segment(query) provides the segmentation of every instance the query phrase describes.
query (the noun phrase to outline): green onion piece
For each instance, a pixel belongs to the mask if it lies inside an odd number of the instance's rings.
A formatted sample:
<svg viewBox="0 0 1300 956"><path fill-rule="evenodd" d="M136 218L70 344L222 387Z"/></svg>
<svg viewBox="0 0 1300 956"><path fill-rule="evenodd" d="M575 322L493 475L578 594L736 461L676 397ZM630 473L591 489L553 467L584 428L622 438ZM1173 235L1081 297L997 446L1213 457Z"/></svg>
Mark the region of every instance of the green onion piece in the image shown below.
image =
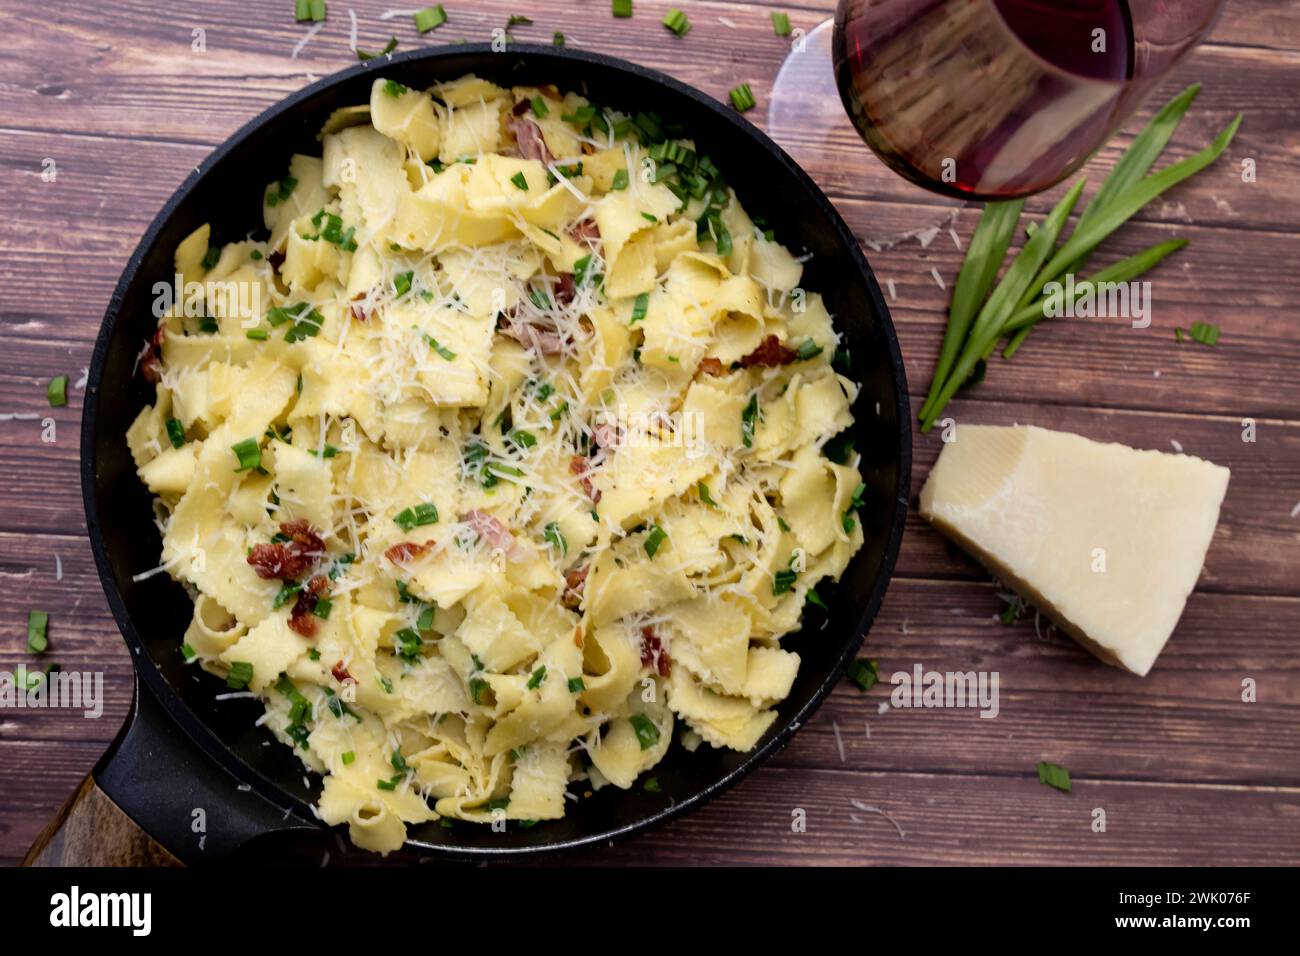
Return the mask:
<svg viewBox="0 0 1300 956"><path fill-rule="evenodd" d="M566 41L564 33L557 31L553 33L553 45L559 47L565 46Z"/></svg>
<svg viewBox="0 0 1300 956"><path fill-rule="evenodd" d="M325 0L309 0L310 12L310 18L314 23L326 20L326 5Z"/></svg>
<svg viewBox="0 0 1300 956"><path fill-rule="evenodd" d="M657 777L650 777L645 781L644 788L647 793L660 793L662 789Z"/></svg>
<svg viewBox="0 0 1300 956"><path fill-rule="evenodd" d="M567 556L567 541L556 522L550 522L545 526L544 533L544 540L553 545L562 557Z"/></svg>
<svg viewBox="0 0 1300 956"><path fill-rule="evenodd" d="M427 632L433 629L436 606L432 605L427 605L422 610L417 620L416 629L422 632Z"/></svg>
<svg viewBox="0 0 1300 956"><path fill-rule="evenodd" d="M583 677L579 676L567 680L567 687L570 693L580 693L586 689Z"/></svg>
<svg viewBox="0 0 1300 956"><path fill-rule="evenodd" d="M397 47L398 42L396 37L390 37L390 39L382 50L376 53L370 53L359 49L355 50L359 61L363 62L389 54Z"/></svg>
<svg viewBox="0 0 1300 956"><path fill-rule="evenodd" d="M668 538L667 534L659 525L655 524L652 528L644 543L644 549L650 559L654 558L661 545Z"/></svg>
<svg viewBox="0 0 1300 956"><path fill-rule="evenodd" d="M468 685L472 700L475 705L481 705L483 702L483 694L489 687L488 682L480 678L471 678Z"/></svg>
<svg viewBox="0 0 1300 956"><path fill-rule="evenodd" d="M752 448L756 424L759 419L759 409L757 393L754 393L742 410L742 442L745 448Z"/></svg>
<svg viewBox="0 0 1300 956"><path fill-rule="evenodd" d="M823 348L815 343L811 338L803 342L796 351L798 361L806 361L815 357L823 352Z"/></svg>
<svg viewBox="0 0 1300 956"><path fill-rule="evenodd" d="M187 663L192 661L197 657L197 653L193 647L187 642L182 645L181 650L182 657Z"/></svg>
<svg viewBox="0 0 1300 956"><path fill-rule="evenodd" d="M657 217L653 214L646 212L641 212L641 216L650 222L655 223L659 221Z"/></svg>
<svg viewBox="0 0 1300 956"><path fill-rule="evenodd" d="M388 694L392 694L393 690L393 686L392 681L388 678L380 675L377 680L382 689Z"/></svg>
<svg viewBox="0 0 1300 956"><path fill-rule="evenodd" d="M232 662L226 685L231 689L242 690L246 689L253 676L253 665L249 662L238 661Z"/></svg>
<svg viewBox="0 0 1300 956"><path fill-rule="evenodd" d="M538 95L533 97L530 102L531 109L535 117L539 118L544 118L549 114L549 110L542 96Z"/></svg>
<svg viewBox="0 0 1300 956"><path fill-rule="evenodd" d="M395 298L399 299L406 295L410 290L413 279L413 270L398 274L394 278L394 284Z"/></svg>
<svg viewBox="0 0 1300 956"><path fill-rule="evenodd" d="M220 257L220 250L215 247L209 247L206 251L201 263L205 269L211 269L216 265Z"/></svg>
<svg viewBox="0 0 1300 956"><path fill-rule="evenodd" d="M288 582L283 584L273 600L272 609L278 610L303 588L299 582Z"/></svg>
<svg viewBox="0 0 1300 956"><path fill-rule="evenodd" d="M384 82L382 89L386 95L396 98L410 92L410 88L394 80L389 79Z"/></svg>
<svg viewBox="0 0 1300 956"><path fill-rule="evenodd" d="M166 430L168 435L169 441L173 448L180 448L185 444L186 440L184 428L181 422L175 418L169 418L166 423Z"/></svg>
<svg viewBox="0 0 1300 956"><path fill-rule="evenodd" d="M807 603L824 610L828 610L828 607L823 599L815 588L809 588L805 595Z"/></svg>
<svg viewBox="0 0 1300 956"><path fill-rule="evenodd" d="M775 35L783 37L791 35L791 26L788 14L781 12L771 12L771 18Z"/></svg>
<svg viewBox="0 0 1300 956"><path fill-rule="evenodd" d="M677 9L671 9L662 21L665 27L679 37L684 35L691 29L691 25L685 13Z"/></svg>
<svg viewBox="0 0 1300 956"><path fill-rule="evenodd" d="M776 572L773 578L773 595L778 596L791 590L797 577L797 573L791 569L786 569Z"/></svg>
<svg viewBox="0 0 1300 956"><path fill-rule="evenodd" d="M442 345L434 338L426 333L424 336L426 343L439 355L444 359L448 361L453 361L456 357L456 353Z"/></svg>
<svg viewBox="0 0 1300 956"><path fill-rule="evenodd" d="M627 168L616 170L612 178L611 189L615 191L625 190L629 184L629 174Z"/></svg>
<svg viewBox="0 0 1300 956"><path fill-rule="evenodd" d="M1040 783L1065 792L1071 792L1072 786L1068 769L1055 764L1044 762L1039 762L1036 767L1039 781Z"/></svg>
<svg viewBox="0 0 1300 956"><path fill-rule="evenodd" d="M37 654L44 653L48 647L47 629L49 616L48 612L31 610L28 615L28 627L27 648L30 653Z"/></svg>
<svg viewBox="0 0 1300 956"><path fill-rule="evenodd" d="M744 112L754 107L756 102L752 92L747 82L736 87L729 91L729 96L734 108L741 112Z"/></svg>
<svg viewBox="0 0 1300 956"><path fill-rule="evenodd" d="M790 533L792 529L782 516L777 515L777 520L778 528L783 532Z"/></svg>
<svg viewBox="0 0 1300 956"><path fill-rule="evenodd" d="M573 124L580 127L585 127L590 124L597 114L597 110L595 106L589 104L578 108L572 114L562 114L561 119L565 122Z"/></svg>
<svg viewBox="0 0 1300 956"><path fill-rule="evenodd" d="M419 504L405 509L394 517L394 521L405 531L409 531L418 526L424 526L437 523L440 519L435 503L429 502Z"/></svg>
<svg viewBox="0 0 1300 956"><path fill-rule="evenodd" d="M1217 326L1205 322L1197 321L1192 324L1190 331L1190 335L1195 341L1212 346L1216 345L1220 336L1220 330Z"/></svg>
<svg viewBox="0 0 1300 956"><path fill-rule="evenodd" d="M633 4L632 0L612 0L612 13L615 18L630 18L633 14Z"/></svg>
<svg viewBox="0 0 1300 956"><path fill-rule="evenodd" d="M633 714L629 719L642 750L647 750L654 746L660 738L660 733L658 728L651 719L644 714Z"/></svg>
<svg viewBox="0 0 1300 956"><path fill-rule="evenodd" d="M355 752L351 751L342 752L341 758L343 765L350 765L354 762L356 757Z"/></svg>
<svg viewBox="0 0 1300 956"><path fill-rule="evenodd" d="M435 29L447 22L447 16L443 6L440 4L424 8L414 13L414 23L418 32L422 34Z"/></svg>
<svg viewBox="0 0 1300 956"><path fill-rule="evenodd" d="M510 181L519 189L527 192L529 188L527 180L522 171L519 171L510 178Z"/></svg>
<svg viewBox="0 0 1300 956"><path fill-rule="evenodd" d="M393 634L394 645L400 657L409 662L413 662L420 657L423 641L418 632L410 628L403 628Z"/></svg>
<svg viewBox="0 0 1300 956"><path fill-rule="evenodd" d="M250 340L259 341L265 341L269 339L269 331L265 329L259 329L255 328L246 330L246 338Z"/></svg>
<svg viewBox="0 0 1300 956"><path fill-rule="evenodd" d="M526 685L527 689L536 689L544 680L547 674L547 668L543 665L532 673Z"/></svg>
<svg viewBox="0 0 1300 956"><path fill-rule="evenodd" d="M708 485L701 479L697 484L697 489L700 500L711 508L718 508L717 504L711 496Z"/></svg>
<svg viewBox="0 0 1300 956"><path fill-rule="evenodd" d="M313 614L320 619L325 620L329 618L332 607L332 600L325 598L318 598L313 609Z"/></svg>
<svg viewBox="0 0 1300 956"><path fill-rule="evenodd" d="M629 325L633 324L644 319L646 315L648 306L649 293L641 293L635 298L630 320Z"/></svg>
<svg viewBox="0 0 1300 956"><path fill-rule="evenodd" d="M50 380L47 387L47 396L48 404L52 407L59 407L67 405L67 387L69 380L68 375L61 375Z"/></svg>
<svg viewBox="0 0 1300 956"><path fill-rule="evenodd" d="M261 456L260 447L257 440L253 438L248 438L231 446L240 466L235 471L241 472L257 468L261 466Z"/></svg>
<svg viewBox="0 0 1300 956"><path fill-rule="evenodd" d="M875 661L870 659L860 659L853 660L846 671L846 676L851 680L863 691L868 691L878 682L879 677Z"/></svg>

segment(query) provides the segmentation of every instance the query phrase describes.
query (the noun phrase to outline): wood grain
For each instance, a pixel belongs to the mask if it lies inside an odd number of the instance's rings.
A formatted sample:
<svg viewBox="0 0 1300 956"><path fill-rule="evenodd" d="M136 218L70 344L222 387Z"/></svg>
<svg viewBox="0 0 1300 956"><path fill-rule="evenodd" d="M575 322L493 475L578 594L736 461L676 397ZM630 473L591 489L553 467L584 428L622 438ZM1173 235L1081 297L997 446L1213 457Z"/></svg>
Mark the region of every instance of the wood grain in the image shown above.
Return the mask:
<svg viewBox="0 0 1300 956"><path fill-rule="evenodd" d="M1001 711L892 709L886 683L865 695L849 684L837 689L785 753L716 803L659 831L612 849L574 855L572 863L1294 863L1300 860L1300 516L1300 326L1292 318L1300 282L1300 9L1284 0L1232 0L1210 41L1170 78L1134 122L1084 168L1094 189L1142 119L1173 90L1199 79L1205 88L1169 148L1174 159L1196 150L1238 110L1246 115L1239 137L1219 164L1172 191L1111 238L1103 262L1177 235L1191 244L1153 274L1152 328L1137 330L1111 320L1063 320L1041 326L1012 362L994 361L985 380L950 406L955 424L1028 422L1143 447L1184 450L1232 467L1233 479L1200 584L1156 669L1143 681L1108 668L1030 619L1002 626L997 588L973 562L912 516L895 578L866 648L881 670L997 671ZM305 32L283 5L119 0L101 7L23 0L7 4L8 44L0 60L0 176L8 211L0 252L0 670L31 662L24 650L27 608L51 611L49 662L104 673L103 715L93 720L66 711L0 711L0 760L13 769L0 792L0 861L15 863L114 736L129 706L131 662L105 606L86 539L76 470L81 391L61 410L45 406L44 383L86 366L104 308L124 262L165 198L215 145L280 97L350 62L346 8L334 4L326 27L292 60L289 54ZM795 26L808 30L832 12L831 0L783 4L637 0L635 18L616 22L591 3L500 0L448 5L449 25L421 39L406 20L379 21L390 2L353 2L363 49L398 35L402 49L488 37L510 14L527 13L538 22L515 35L544 43L559 28L570 43L660 68L718 97L744 79L760 101L749 117L761 125L768 91L788 45L771 33L770 10L787 9ZM944 231L925 247L914 241L867 253L888 295L914 394L926 385L943 330L948 293L963 252ZM850 133L833 132L812 172L860 237L877 236L912 213L906 204L862 193L856 172L875 159ZM1038 785L1032 767L1045 758L1069 766L1077 786L1069 796ZM1210 320L1224 329L1218 348L1175 343L1172 329ZM939 434L915 435L914 496L941 446ZM687 10L695 29L679 40L658 25L670 5ZM968 207L952 223L959 243L968 241L978 210ZM853 808L852 799L888 812L907 834L903 840L885 817ZM1091 832L1093 808L1107 810L1108 832ZM791 833L792 809L807 811L807 833ZM1242 182L1241 160L1256 160L1258 181ZM1258 702L1242 702L1244 679L1258 683ZM208 52L191 51L193 29L203 28ZM44 158L57 162L57 181L41 179ZM55 420L54 442L41 441L46 417ZM1255 441L1242 441L1244 419L1255 421ZM1040 213L1060 190L1029 202Z"/></svg>

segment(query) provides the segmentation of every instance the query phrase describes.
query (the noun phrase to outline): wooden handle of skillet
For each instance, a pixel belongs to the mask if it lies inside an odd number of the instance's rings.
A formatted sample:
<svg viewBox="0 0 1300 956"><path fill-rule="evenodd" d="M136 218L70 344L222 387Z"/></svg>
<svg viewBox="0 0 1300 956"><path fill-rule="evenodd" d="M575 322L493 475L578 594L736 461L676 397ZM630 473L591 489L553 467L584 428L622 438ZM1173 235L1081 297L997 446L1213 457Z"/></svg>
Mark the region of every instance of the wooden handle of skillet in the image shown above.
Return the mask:
<svg viewBox="0 0 1300 956"><path fill-rule="evenodd" d="M55 867L66 866L181 866L180 861L145 832L100 789L92 775L88 775L77 790L38 836L23 861L24 866Z"/></svg>

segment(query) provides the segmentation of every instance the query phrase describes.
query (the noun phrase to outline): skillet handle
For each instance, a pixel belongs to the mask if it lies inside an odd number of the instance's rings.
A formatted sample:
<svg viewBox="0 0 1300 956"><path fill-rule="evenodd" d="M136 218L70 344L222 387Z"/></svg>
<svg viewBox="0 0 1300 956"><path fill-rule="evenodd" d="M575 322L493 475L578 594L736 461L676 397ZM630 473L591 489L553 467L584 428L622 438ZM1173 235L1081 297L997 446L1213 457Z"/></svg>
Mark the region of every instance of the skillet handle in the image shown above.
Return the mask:
<svg viewBox="0 0 1300 956"><path fill-rule="evenodd" d="M180 866L181 862L141 828L101 790L91 774L87 777L38 836L22 862L24 866L42 867L165 866Z"/></svg>

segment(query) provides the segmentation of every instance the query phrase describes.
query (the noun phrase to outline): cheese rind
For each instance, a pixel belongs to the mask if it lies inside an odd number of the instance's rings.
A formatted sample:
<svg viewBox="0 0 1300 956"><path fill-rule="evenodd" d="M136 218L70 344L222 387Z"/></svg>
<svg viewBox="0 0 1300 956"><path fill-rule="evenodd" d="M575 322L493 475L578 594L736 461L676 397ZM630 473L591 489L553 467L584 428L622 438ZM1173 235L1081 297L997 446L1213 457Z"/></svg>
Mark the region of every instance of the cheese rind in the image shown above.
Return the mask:
<svg viewBox="0 0 1300 956"><path fill-rule="evenodd" d="M1148 672L1173 631L1202 568L1229 479L1230 470L1198 458L1100 443L1077 435L1038 428L963 425L944 448L920 495L920 513L1100 659L1142 676Z"/></svg>

